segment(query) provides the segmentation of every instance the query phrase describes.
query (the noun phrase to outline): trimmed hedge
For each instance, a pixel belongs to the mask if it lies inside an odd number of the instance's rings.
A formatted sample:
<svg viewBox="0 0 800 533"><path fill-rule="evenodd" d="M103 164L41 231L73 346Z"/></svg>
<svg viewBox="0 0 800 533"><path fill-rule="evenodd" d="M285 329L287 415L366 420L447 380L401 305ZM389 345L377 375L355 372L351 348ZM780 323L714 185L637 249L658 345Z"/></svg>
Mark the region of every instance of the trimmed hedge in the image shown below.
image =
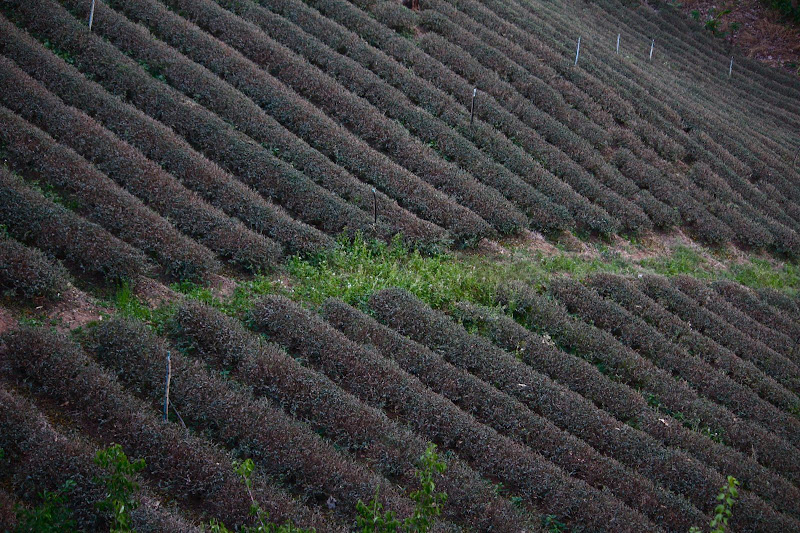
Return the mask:
<svg viewBox="0 0 800 533"><path fill-rule="evenodd" d="M78 429L91 435L104 445L119 442L129 457L145 459L146 466L142 473L154 490L169 495L184 508L205 519L216 518L231 526L251 523L250 500L246 488L231 466L231 457L201 438L192 436L175 424L163 422L157 413L125 391L113 375L102 368L64 335L42 329L25 329L0 336L0 344L4 347L3 360L6 364L2 370L5 377L18 376L35 394L59 405L68 404L70 409L62 412ZM317 526L320 531L327 531L325 524L308 510L268 485L264 476L257 472L253 477L253 495L276 520L291 518Z"/></svg>
<svg viewBox="0 0 800 533"><path fill-rule="evenodd" d="M457 368L445 361L438 355L351 307L337 300L328 300L321 310L326 319L353 341L377 348L385 356L397 362L404 370L417 377L430 388L444 395L464 411L472 414L479 421L524 444L575 477L600 490L610 489L619 500L647 516L655 523L677 530L682 530L706 520L704 515L682 498L655 486L652 482L596 451L585 443L558 428L551 422L530 411L526 406L465 371Z"/></svg>
<svg viewBox="0 0 800 533"><path fill-rule="evenodd" d="M800 303L796 297L794 298L778 290L770 288L763 288L756 291L760 299L767 304L781 310L785 313L796 323L800 320Z"/></svg>
<svg viewBox="0 0 800 533"><path fill-rule="evenodd" d="M751 363L742 359L723 346L695 331L692 326L671 313L637 289L633 282L621 276L605 274L598 274L587 279L587 283L605 298L610 298L657 329L673 342L681 345L690 354L694 354L741 384L749 387L772 404L788 412L800 403L796 395L790 392Z"/></svg>
<svg viewBox="0 0 800 533"><path fill-rule="evenodd" d="M117 2L130 16L149 24L159 24L153 29L206 67L198 65L163 42L156 40L142 27L133 25L121 15L105 7L104 12L110 26L108 34L114 42L148 66L150 72L161 76L176 88L216 113L286 162L319 184L371 215L373 210L373 196L371 188L337 164L337 156L321 153L286 128L267 113L284 107L283 100L294 102L298 98L271 76L238 52L200 30L194 25L177 16L162 5L143 2ZM430 245L446 239L445 230L419 218L379 191L377 195L379 221L376 232L385 239L400 231L419 243ZM310 128L300 120L296 133L310 141L319 132L322 140L326 131L320 123ZM302 112L324 117L307 103L301 105ZM334 136L353 137L345 129L334 125ZM72 1L71 7L81 14L88 6ZM326 128L331 129L329 119Z"/></svg>
<svg viewBox="0 0 800 533"><path fill-rule="evenodd" d="M686 496L702 510L712 508L714 497L720 483L724 481L722 477L681 452L666 449L649 436L624 424L598 408L585 398L539 373L482 337L470 334L444 314L431 309L409 293L394 288L374 293L369 305L377 317L401 333L439 353L449 362L487 381L581 439L601 453L607 454L633 469L665 484L668 488ZM750 528L765 527L763 512L771 515L770 519L789 524L794 522L791 518L778 514L751 493L747 497L755 507L749 512L736 517Z"/></svg>
<svg viewBox="0 0 800 533"><path fill-rule="evenodd" d="M562 212L554 209L550 201L533 187L501 165L491 160L457 130L442 122L425 110L419 109L403 94L371 71L354 61L337 53L313 36L308 34L292 23L250 2L229 2L222 0L220 4L255 24L267 34L327 74L353 94L368 101L388 117L398 122L421 141L432 147L442 159L455 162L464 170L486 185L496 189L527 215L530 224L536 229L549 232L565 229ZM469 129L469 117L464 114L458 118L458 129Z"/></svg>
<svg viewBox="0 0 800 533"><path fill-rule="evenodd" d="M685 321L690 322L695 330L726 347L744 359L750 361L767 374L796 394L800 387L800 377L797 365L784 356L750 336L742 330L730 324L722 317L715 313L713 307L707 307L689 295L679 290L680 286L671 284L668 280L653 276L645 276L639 282L640 290Z"/></svg>
<svg viewBox="0 0 800 533"><path fill-rule="evenodd" d="M56 260L52 261L38 249L28 247L5 235L0 230L0 290L4 297L30 299L38 298L57 299L69 286L69 275L62 265Z"/></svg>
<svg viewBox="0 0 800 533"><path fill-rule="evenodd" d="M249 457L271 478L280 480L310 504L323 507L331 496L337 501L333 512L342 520L353 519L358 500L369 501L379 488L381 504L403 516L410 515L413 504L385 480L350 459L303 425L298 423L267 401L254 399L251 394L205 368L204 364L173 351L171 358L172 377L169 398L180 410L184 419L193 429L231 447L236 455ZM163 401L164 365L169 347L141 322L125 319L113 319L98 326L91 336L91 350L105 366L115 371L119 379L130 388L134 388L149 403L156 406ZM279 523L284 521L288 516L271 518Z"/></svg>
<svg viewBox="0 0 800 533"><path fill-rule="evenodd" d="M514 233L527 226L527 219L495 189L483 185L467 173L437 156L431 148L412 138L403 127L386 117L369 104L349 93L324 73L270 38L254 25L239 18L210 1L188 2L181 0L170 0L167 5L191 15L195 22L207 31L240 51L355 134L376 151L383 154L412 173L469 209L488 222L501 234ZM302 118L296 115L292 120L296 123ZM277 106L277 102L272 102L271 107Z"/></svg>
<svg viewBox="0 0 800 533"><path fill-rule="evenodd" d="M210 251L182 234L165 219L142 203L139 199L127 192L71 149L58 143L50 136L0 105L0 139L8 162L27 179L47 186L64 195L66 203L82 216L102 226L112 233L156 259L168 275L180 279L201 277L207 273L218 271L221 266Z"/></svg>
<svg viewBox="0 0 800 533"><path fill-rule="evenodd" d="M280 260L281 250L275 242L252 232L239 222L231 219L205 202L137 150L118 138L81 112L69 107L16 67L14 63L2 57L0 61L0 101L22 116L83 156L100 171L135 195L182 231L233 263L253 271L268 271Z"/></svg>
<svg viewBox="0 0 800 533"><path fill-rule="evenodd" d="M366 405L321 374L305 367L275 345L263 342L254 334L245 330L240 322L198 302L187 301L177 310L169 334L178 345L217 370L231 372L231 377L252 388L254 395L268 397L297 419L302 420L327 439L394 483L399 483L407 489L419 483L413 467L428 445L423 439L391 420L380 410ZM470 468L455 457L444 457L449 466L436 485L449 496L443 511L443 518L483 530L520 531L530 527L520 512L506 499L499 496Z"/></svg>
<svg viewBox="0 0 800 533"><path fill-rule="evenodd" d="M19 67L61 98L65 103L81 109L172 174L214 206L239 219L256 232L263 234L284 245L288 253L312 253L333 245L333 240L322 232L290 217L283 209L267 201L254 191L197 152L172 130L108 93L98 84L87 79L76 69L56 56L4 18L0 16L0 52L14 60Z"/></svg>
<svg viewBox="0 0 800 533"><path fill-rule="evenodd" d="M110 282L122 279L129 279L149 271L152 266L142 252L117 238L101 227L78 216L64 207L46 198L40 193L29 188L17 177L13 175L4 167L0 167L0 217L11 237L29 246L38 248L50 256L63 260L74 272L103 277Z"/></svg>
<svg viewBox="0 0 800 533"><path fill-rule="evenodd" d="M95 481L104 473L93 461L93 452L86 443L69 437L55 428L32 403L0 387L0 446L5 452L0 472L3 478L10 481L21 502L35 502L42 491L56 491L68 480L75 482L75 487L67 495L67 505L80 530L106 530L109 526L107 516L97 510L96 503L106 498L105 489ZM135 495L141 505L131 512L132 526L142 533L157 531L180 533L200 530L166 508L143 490L139 490ZM3 515L4 509L0 509L0 519L5 526L13 526L13 522ZM13 516L13 508L7 511ZM0 493L0 502L4 499Z"/></svg>
<svg viewBox="0 0 800 533"><path fill-rule="evenodd" d="M746 333L749 337L761 343L786 357L792 369L792 373L798 372L800 376L800 358L796 358L796 338L792 338L784 333L761 323L749 313L728 301L723 294L704 284L694 282L689 278L679 277L672 283L683 292L693 298L704 307L716 314L735 328Z"/></svg>
<svg viewBox="0 0 800 533"><path fill-rule="evenodd" d="M318 185L245 135L235 130L221 119L146 73L141 66L95 34L91 33L62 7L47 0L36 0L35 4L11 2L15 16L40 38L49 40L53 45L70 54L75 64L87 75L91 75L111 92L125 99L176 131L193 145L268 198L272 198L301 219L329 233L338 233L346 229L370 231L372 224L371 217ZM98 31L103 27L103 17L97 17ZM145 41L136 44L145 49ZM145 33L142 37L153 38Z"/></svg>
<svg viewBox="0 0 800 533"><path fill-rule="evenodd" d="M800 505L793 498L800 492L792 484L734 451L678 424L664 424L664 415L650 407L639 392L615 380L613 371L596 359L587 360L557 348L553 339L530 331L509 317L499 314L493 309L462 303L453 308L453 315L469 329L476 329L498 346L520 358L524 363L560 382L632 427L639 428L661 442L663 446L680 448L694 455L698 461L723 472L731 472L732 465L738 479L743 480L748 489L753 490L778 510L800 517ZM688 487L681 482L677 485L669 478L655 478L666 487ZM653 469L640 470L644 476Z"/></svg>
<svg viewBox="0 0 800 533"><path fill-rule="evenodd" d="M752 390L731 380L726 374L714 368L697 356L673 344L654 327L648 324L636 314L631 313L612 300L605 300L596 292L575 281L563 278L554 280L550 285L550 290L568 309L586 322L610 333L622 343L647 359L647 364L642 366L648 374L643 390L654 394L657 401L673 412L679 412L691 419L695 419L715 431L721 431L724 442L743 453L754 452L765 457L781 456L800 463L800 453L796 448L800 435L800 421L757 396Z"/></svg>
<svg viewBox="0 0 800 533"><path fill-rule="evenodd" d="M256 303L252 315L255 327L316 367L367 403L381 406L386 413L401 420L443 448L455 452L485 476L501 481L514 493L519 494L527 505L540 505L543 512L555 514L561 520L593 529L611 527L620 531L656 530L655 526L645 518L604 493L599 492L580 481L567 478L563 471L518 443L500 435L462 411L376 352L351 341L322 320L283 297L268 296Z"/></svg>
<svg viewBox="0 0 800 533"><path fill-rule="evenodd" d="M538 160L536 151L527 154L525 145L529 129L488 95L484 95L476 109L477 127L486 126L472 134L470 130L461 132L496 160L526 180L549 197L553 202L567 207L577 223L590 230L602 233L612 233L618 230L619 222L598 206L547 171ZM310 4L328 17L349 28L370 44L384 51L418 76L468 106L474 88L442 64L434 60L413 44L344 0L309 0ZM540 142L532 138L533 147ZM498 135L497 130L502 131L504 135Z"/></svg>

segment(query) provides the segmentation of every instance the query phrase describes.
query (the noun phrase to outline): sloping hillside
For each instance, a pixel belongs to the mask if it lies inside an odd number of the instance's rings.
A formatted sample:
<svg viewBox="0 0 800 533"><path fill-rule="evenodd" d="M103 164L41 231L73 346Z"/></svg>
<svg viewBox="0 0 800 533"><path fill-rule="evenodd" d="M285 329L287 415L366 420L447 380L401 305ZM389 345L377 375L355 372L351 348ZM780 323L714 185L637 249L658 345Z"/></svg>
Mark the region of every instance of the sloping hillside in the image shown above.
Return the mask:
<svg viewBox="0 0 800 533"><path fill-rule="evenodd" d="M0 522L22 524L50 501L86 532L118 526L106 505L105 464L94 455L118 442L128 458L145 460L129 493L139 505L128 518L137 531L240 530L257 522L252 503L269 513L269 521L325 531L353 530L373 497L402 519L420 513L419 483L433 443L447 468L430 478L446 497L436 531L685 531L713 520L721 487L740 483L730 527L735 531L800 531L800 122L800 79L741 56L670 5L509 0L421 0L417 3L366 0L0 0Z"/></svg>

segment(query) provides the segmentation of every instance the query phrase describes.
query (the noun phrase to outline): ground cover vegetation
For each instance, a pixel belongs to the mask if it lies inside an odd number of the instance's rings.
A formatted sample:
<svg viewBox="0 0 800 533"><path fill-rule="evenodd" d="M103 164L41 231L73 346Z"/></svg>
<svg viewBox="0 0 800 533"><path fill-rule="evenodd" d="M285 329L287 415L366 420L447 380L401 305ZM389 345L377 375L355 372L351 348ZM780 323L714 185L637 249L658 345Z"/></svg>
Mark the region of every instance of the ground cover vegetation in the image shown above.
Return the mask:
<svg viewBox="0 0 800 533"><path fill-rule="evenodd" d="M724 42L667 3L423 0L404 3L391 0L0 0L0 524L10 530L217 531L702 531L800 531L800 169L796 163L800 114L797 79L740 56Z"/></svg>

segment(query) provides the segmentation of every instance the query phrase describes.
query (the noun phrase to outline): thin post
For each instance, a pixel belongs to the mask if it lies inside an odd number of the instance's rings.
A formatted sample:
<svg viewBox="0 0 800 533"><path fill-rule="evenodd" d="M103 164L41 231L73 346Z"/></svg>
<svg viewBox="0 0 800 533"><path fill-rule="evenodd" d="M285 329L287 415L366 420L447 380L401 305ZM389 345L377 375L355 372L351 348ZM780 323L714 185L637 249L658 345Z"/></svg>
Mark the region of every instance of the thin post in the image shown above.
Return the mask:
<svg viewBox="0 0 800 533"><path fill-rule="evenodd" d="M170 352L168 349L167 353L166 364L166 375L165 386L164 399L163 418L165 423L168 419L169 407L170 404L169 399L170 384L171 376L171 365Z"/></svg>
<svg viewBox="0 0 800 533"><path fill-rule="evenodd" d="M88 24L89 31L93 30L92 29L94 12L95 10L95 0L92 0L91 5Z"/></svg>
<svg viewBox="0 0 800 533"><path fill-rule="evenodd" d="M574 65L576 66L578 62L580 50L581 39L580 35L577 42L577 45L575 61Z"/></svg>
<svg viewBox="0 0 800 533"><path fill-rule="evenodd" d="M654 47L654 38L651 43L651 46L649 56L649 60L651 61L652 59Z"/></svg>
<svg viewBox="0 0 800 533"><path fill-rule="evenodd" d="M621 34L618 34L617 40L616 43L616 52L617 56L619 54L620 42Z"/></svg>
<svg viewBox="0 0 800 533"><path fill-rule="evenodd" d="M375 187L372 188L373 198L373 206L374 222L374 226L377 227L377 210L378 204L377 199L377 195Z"/></svg>
<svg viewBox="0 0 800 533"><path fill-rule="evenodd" d="M471 104L471 110L470 125L474 124L473 123L474 117L475 101L477 90L478 89L474 87L473 92Z"/></svg>
<svg viewBox="0 0 800 533"><path fill-rule="evenodd" d="M730 78L732 74L733 58L733 57L731 57L729 68L729 76Z"/></svg>

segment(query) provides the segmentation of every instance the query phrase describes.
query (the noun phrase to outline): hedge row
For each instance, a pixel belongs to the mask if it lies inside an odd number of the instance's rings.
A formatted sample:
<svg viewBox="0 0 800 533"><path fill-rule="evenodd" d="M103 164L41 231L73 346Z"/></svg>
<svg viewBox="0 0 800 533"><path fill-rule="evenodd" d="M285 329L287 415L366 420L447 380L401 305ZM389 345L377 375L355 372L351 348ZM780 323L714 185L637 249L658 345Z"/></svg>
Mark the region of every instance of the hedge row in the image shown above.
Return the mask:
<svg viewBox="0 0 800 533"><path fill-rule="evenodd" d="M527 140L529 129L514 116L499 105L491 96L482 94L476 109L477 127L473 129L461 129L461 133L499 162L523 178L546 195L555 203L567 207L577 223L592 231L611 233L617 230L619 222L598 206L594 205L585 197L542 167L536 152L526 153L525 143L537 147L544 141L534 136ZM428 56L413 44L344 0L309 0L310 5L326 16L344 25L367 42L388 54L408 70L461 103L466 110L474 88L442 64ZM438 105L435 99L425 101L425 107ZM404 90L409 97L417 92Z"/></svg>
<svg viewBox="0 0 800 533"><path fill-rule="evenodd" d="M618 382L628 375L637 375L635 356L630 350L623 349L611 336L570 316L565 308L550 299L540 295L523 283L513 282L500 288L498 302L508 307L517 319L529 329L547 334L544 340L554 341L563 351L553 350L544 362L543 370L611 413L617 418L645 431L640 440L651 447L652 451L644 453L643 457L660 457L661 444L652 444L648 434L666 446L685 450L697 459L675 461L676 465L690 464L675 471L656 462L657 468L648 468L644 471L662 475L658 480L679 494L696 490L694 463L705 464L719 472L732 475L778 510L800 517L800 503L798 489L790 482L759 464L753 457L740 453L680 424L665 424L662 416L645 407L647 403L638 391L636 381L627 385ZM526 337L529 345L539 348L543 341L539 336L525 336L525 332L507 319L502 325L518 337ZM538 369L539 355L546 349L542 346L526 362ZM505 349L516 349L513 345L504 344ZM684 452L672 452L683 458Z"/></svg>
<svg viewBox="0 0 800 533"><path fill-rule="evenodd" d="M120 444L130 458L144 458L146 465L143 474L154 491L170 495L180 506L205 519L216 518L231 526L251 523L250 499L243 483L231 466L231 457L201 438L192 436L174 423L165 424L146 404L127 393L113 375L102 368L63 335L41 329L22 330L3 335L5 371L11 371L33 389L34 393L60 405L68 403L70 410L60 411L82 431L91 435L105 446L115 442ZM294 518L328 531L322 521L308 510L268 485L264 476L257 472L253 477L253 495L271 515L274 520Z"/></svg>
<svg viewBox="0 0 800 533"><path fill-rule="evenodd" d="M580 395L546 377L482 337L470 334L462 327L440 312L434 311L405 291L390 289L375 293L370 300L370 307L379 319L403 334L441 354L451 363L489 382L582 440L597 450L665 485L671 490L684 495L702 510L712 508L714 497L722 477L684 454L663 447L651 437L622 423ZM750 528L764 527L764 513L770 514L773 519L789 524L794 520L777 513L753 495L746 496L759 510L737 517Z"/></svg>
<svg viewBox="0 0 800 533"><path fill-rule="evenodd" d="M237 131L218 117L146 73L141 66L95 34L91 33L62 7L49 0L37 0L34 2L12 2L14 16L32 32L70 54L73 61L85 74L93 76L109 91L127 100L174 130L207 155L267 198L272 198L301 219L329 233L339 233L345 229L370 231L373 222L371 217L318 185L245 135ZM109 14L98 15L96 31L102 31L104 19L110 20ZM147 39L154 41L151 35L144 33L145 41L136 43L136 47L146 49Z"/></svg>
<svg viewBox="0 0 800 533"><path fill-rule="evenodd" d="M67 493L67 506L80 529L87 531L109 529L108 516L98 511L96 504L106 497L105 489L95 480L104 473L93 461L93 452L86 443L72 439L57 430L32 403L0 387L0 446L5 452L0 472L5 480L9 481L21 501L34 505L40 493L46 491L56 492L68 480L75 482L75 487ZM131 511L132 527L142 533L156 531L180 533L199 530L146 494L143 489L134 494L141 504L139 508ZM5 527L13 524L0 511L0 519Z"/></svg>
<svg viewBox="0 0 800 533"><path fill-rule="evenodd" d="M215 372L208 371L203 363L173 351L171 355L171 373L170 399L178 407L188 425L218 442L228 444L238 454L252 458L261 470L299 495L301 500L320 509L329 507L330 497L336 502L332 512L342 520L353 520L358 500L369 501L379 488L382 505L404 516L410 515L414 505L385 480L341 453L315 433L263 399L257 400L246 390L239 388ZM163 403L164 363L170 347L160 339L143 323L124 319L116 319L104 323L95 330L91 341L93 353L105 366L116 370L117 376L127 387L136 389L152 405Z"/></svg>
<svg viewBox="0 0 800 533"><path fill-rule="evenodd" d="M411 137L406 129L359 98L351 94L321 71L269 38L255 26L239 19L208 0L201 6L196 2L190 3L197 18L206 21L206 29L220 37L236 38L239 48L278 78L370 144L375 150L388 155L396 162L469 208L491 224L500 234L512 234L527 226L527 219L495 189L479 182L471 175L438 156L430 147ZM171 0L173 7L188 9L183 0Z"/></svg>
<svg viewBox="0 0 800 533"><path fill-rule="evenodd" d="M351 341L322 320L284 298L268 296L256 303L253 313L253 320L256 327L320 369L342 386L371 405L380 405L387 414L400 420L444 448L455 452L486 477L500 481L514 494L518 494L528 506L534 506L571 524L584 526L590 529L609 527L621 531L657 530L656 526L609 495L595 490L581 481L572 479L541 456L478 422L438 394L425 387L422 383L376 352Z"/></svg>
<svg viewBox="0 0 800 533"><path fill-rule="evenodd" d="M453 128L413 104L408 97L353 60L342 56L292 23L250 2L222 2L225 7L258 26L268 35L296 53L334 79L351 93L368 101L388 117L398 122L421 141L433 147L440 157L455 163L485 184L496 189L525 213L533 228L548 232L561 230L570 227L565 225L563 209L559 210L543 195L524 180L490 158ZM469 128L468 115L457 118L460 128Z"/></svg>
<svg viewBox="0 0 800 533"><path fill-rule="evenodd" d="M797 372L797 365L771 348L752 338L744 331L726 322L724 318L717 315L711 307L707 308L695 299L680 291L678 285L672 286L668 280L653 276L646 276L639 281L640 290L685 321L690 322L696 331L711 338L746 360L750 361L767 374L796 394L800 387Z"/></svg>
<svg viewBox="0 0 800 533"><path fill-rule="evenodd" d="M481 17L483 22L494 27L498 26L508 33L513 33L518 42L525 44L526 49L534 51L539 55L543 54L542 47L547 51L547 47L539 44L531 44L531 34L541 33L541 28L553 21L552 16L543 24L530 25L540 13L526 11L524 16L517 12L508 19L515 24L524 25L526 32L522 33L514 26L498 18L484 9L482 13L475 8L473 3L466 3L460 2L459 9L469 9L472 16ZM602 77L607 84L616 85L624 85L636 84L634 80L642 78L642 72L623 72L631 67L628 61L620 61L611 54L611 58L606 57L600 61L592 61L582 64L587 69ZM632 102L637 107L644 117L660 122L658 115L653 115L653 110L658 109L672 114L670 120L674 123L679 123L680 119L672 110L665 108L663 103L656 100L642 88L637 87L638 91L633 95ZM554 68L559 68L564 76L571 78L579 77L583 72L583 68L567 69L563 56L553 56L552 64ZM614 71L609 75L604 69L605 60L610 60L614 65ZM494 3L493 8L498 12L509 12L509 5L501 5ZM672 127L663 129L671 130L677 140L686 135ZM562 33L549 34L549 40L556 39L560 41ZM606 101L609 95L603 95L598 101ZM592 55L592 49L588 49L585 53ZM569 19L574 25L574 18ZM668 125L664 122L662 128Z"/></svg>
<svg viewBox="0 0 800 533"><path fill-rule="evenodd" d="M170 333L175 342L215 369L230 372L232 377L252 389L254 395L269 397L295 418L303 421L336 445L391 481L408 488L418 483L413 467L426 448L427 443L412 432L392 421L378 409L365 405L323 375L303 366L278 347L261 341L257 336L245 330L241 323L212 308L196 302L188 301L176 311ZM481 530L518 531L530 527L517 509L506 499L498 496L479 476L460 460L447 457L447 470L436 483L449 496L443 514L446 519Z"/></svg>
<svg viewBox="0 0 800 533"><path fill-rule="evenodd" d="M26 245L40 249L50 256L60 259L77 272L108 279L108 281L130 278L149 271L152 266L142 252L115 237L99 226L79 217L71 211L46 198L40 193L25 186L19 178L13 175L4 167L0 167L0 216L10 236Z"/></svg>
<svg viewBox="0 0 800 533"><path fill-rule="evenodd" d="M682 277L676 279L673 283L676 287L735 328L747 334L750 338L763 344L785 357L792 374L800 375L800 367L794 352L796 339L763 324L749 314L731 303L721 294L705 284L694 282L693 280Z"/></svg>
<svg viewBox="0 0 800 533"><path fill-rule="evenodd" d="M57 260L51 260L38 249L30 248L3 234L0 229L0 293L6 297L13 298L32 299L36 298L57 299L69 286L69 274Z"/></svg>
<svg viewBox="0 0 800 533"><path fill-rule="evenodd" d="M164 218L150 209L137 198L122 188L71 149L58 143L50 136L0 105L0 138L8 163L28 180L33 181L64 195L64 200L57 196L58 201L64 202L82 216L102 226L110 232L156 259L168 275L179 279L201 277L207 273L219 270L220 265L210 251L179 232Z"/></svg>
<svg viewBox="0 0 800 533"><path fill-rule="evenodd" d="M768 288L757 289L758 297L767 304L781 310L795 322L800 321L800 300L776 289Z"/></svg>
<svg viewBox="0 0 800 533"><path fill-rule="evenodd" d="M723 346L694 330L692 326L671 313L637 289L634 283L621 276L600 274L587 279L587 284L605 298L610 298L633 314L638 316L673 342L682 346L690 354L694 354L741 384L749 387L772 404L788 412L800 403L796 395L790 392L751 363L742 359Z"/></svg>
<svg viewBox="0 0 800 533"><path fill-rule="evenodd" d="M611 300L605 300L593 290L573 280L559 279L550 284L550 292L582 320L610 333L622 343L647 359L640 367L646 374L643 390L655 395L657 401L674 413L679 412L690 419L695 419L712 430L720 432L725 443L743 453L754 452L764 457L782 456L800 462L800 454L795 447L800 435L800 421L757 396L753 391L729 378L726 374L714 368L699 357L673 344L654 327Z"/></svg>
<svg viewBox="0 0 800 533"><path fill-rule="evenodd" d="M106 92L100 85L88 80L73 67L48 51L40 44L0 16L0 52L14 60L21 69L44 85L66 103L82 110L169 172L211 204L233 217L238 218L254 231L263 234L284 245L288 253L310 253L318 251L333 244L332 239L314 228L292 218L281 208L267 201L253 190L198 153L172 130Z"/></svg>
<svg viewBox="0 0 800 533"><path fill-rule="evenodd" d="M502 72L498 73L498 54L486 50L486 45L467 33L451 19L449 10L445 10L448 16L439 14L431 15L424 12L421 21L423 26L442 35L456 46L460 46L484 65L477 64L463 53L461 60L454 55L449 65L472 82L492 93L499 99L506 95L507 108L518 110L514 113L541 134L550 143L569 155L573 160L581 165L605 186L626 200L634 204L658 225L660 220L669 209L647 191L643 191L632 181L606 162L595 147L585 140L587 126L573 128L574 133L555 121L552 117L530 105L527 101L541 92L537 86L523 91L523 86L533 84L538 80L517 65L518 72L504 76L509 82L500 79ZM518 89L520 94L514 94L514 88Z"/></svg>
<svg viewBox="0 0 800 533"><path fill-rule="evenodd" d="M513 232L527 224L526 218L496 191L480 184L471 176L438 158L432 150L411 138L401 126L385 117L363 101L353 97L321 72L270 39L257 28L211 2L186 4L172 3L171 7L189 15L206 30L249 58L272 75L270 85L282 88L282 81L299 94L283 90L279 101L273 94L279 92L266 86L256 98L266 110L292 131L305 132L305 137L316 144L338 163L343 143L357 136L363 140L350 146L349 154L355 149L368 150L370 159L375 163L368 171L370 175L388 173L398 185L396 196L407 202L403 191L412 191L419 185L428 184L448 194L505 233ZM336 139L321 138L324 132L315 128L314 139L309 138L312 125L319 123L331 130L330 121L314 105L318 106L355 135L341 135ZM385 189L389 180L385 177L371 180ZM173 43L176 37L164 34ZM196 52L186 50L193 58ZM445 196L440 193L439 198L444 201ZM307 115L315 116L310 122ZM187 47L177 45L182 51Z"/></svg>
<svg viewBox="0 0 800 533"><path fill-rule="evenodd" d="M136 196L179 229L224 258L251 271L263 271L271 269L280 259L282 251L275 242L255 233L211 206L134 148L114 135L81 112L69 107L16 67L14 63L2 57L0 63L0 102L47 132L57 140L81 154L100 171Z"/></svg>
<svg viewBox="0 0 800 533"><path fill-rule="evenodd" d="M642 476L599 453L582 441L556 427L553 423L532 412L524 405L467 372L453 366L425 347L409 339L340 301L330 300L324 304L322 312L328 322L341 331L353 341L375 347L385 356L394 360L407 372L417 377L431 389L445 396L464 411L472 414L478 421L527 446L575 477L600 490L609 489L622 502L648 516L653 522L674 530L680 530L705 521L704 515L682 498L660 488Z"/></svg>
<svg viewBox="0 0 800 533"><path fill-rule="evenodd" d="M619 213L620 223L631 232L650 229L652 225L647 216L641 209L628 201L602 183L585 169L573 161L569 155L559 148L560 140L551 137L553 144L548 141L547 134L543 134L536 130L533 121L526 116L525 111L534 112L532 105L524 101L522 103L502 101L499 103L509 112L516 107L522 107L521 118L515 115L518 129L510 130L492 117L488 106L479 106L476 110L476 115L513 137L527 152L537 159L556 176L566 182L578 192L594 202L610 213ZM457 74L468 78L472 78L467 71L471 66L480 70L480 65L442 37L434 33L424 33L419 40L422 50L451 69ZM495 85L491 81L476 78L468 80L478 84L482 90L489 90ZM486 76L493 76L491 72L486 72Z"/></svg>
<svg viewBox="0 0 800 533"><path fill-rule="evenodd" d="M286 162L321 185L337 194L369 215L373 214L374 198L370 187L341 167L336 153L321 153L286 128L266 112L270 111L268 103L274 101L277 109L283 106L282 100L293 102L298 98L264 71L233 49L213 38L159 4L128 2L120 5L131 17L149 24L158 24L154 31L165 32L165 38L211 70L197 64L161 41L154 40L144 28L132 25L122 16L107 8L106 18L113 24L108 33L117 45L147 65L152 73L157 73L176 88L216 113ZM423 244L434 244L446 239L444 230L432 223L420 219L378 190L378 234L385 239L399 232ZM314 144L314 140L324 140L324 134L332 128L335 135L352 136L344 129L323 120L323 128L309 128L300 121L295 132ZM307 103L300 102L302 112L322 115ZM80 14L87 6L71 2L73 9Z"/></svg>

